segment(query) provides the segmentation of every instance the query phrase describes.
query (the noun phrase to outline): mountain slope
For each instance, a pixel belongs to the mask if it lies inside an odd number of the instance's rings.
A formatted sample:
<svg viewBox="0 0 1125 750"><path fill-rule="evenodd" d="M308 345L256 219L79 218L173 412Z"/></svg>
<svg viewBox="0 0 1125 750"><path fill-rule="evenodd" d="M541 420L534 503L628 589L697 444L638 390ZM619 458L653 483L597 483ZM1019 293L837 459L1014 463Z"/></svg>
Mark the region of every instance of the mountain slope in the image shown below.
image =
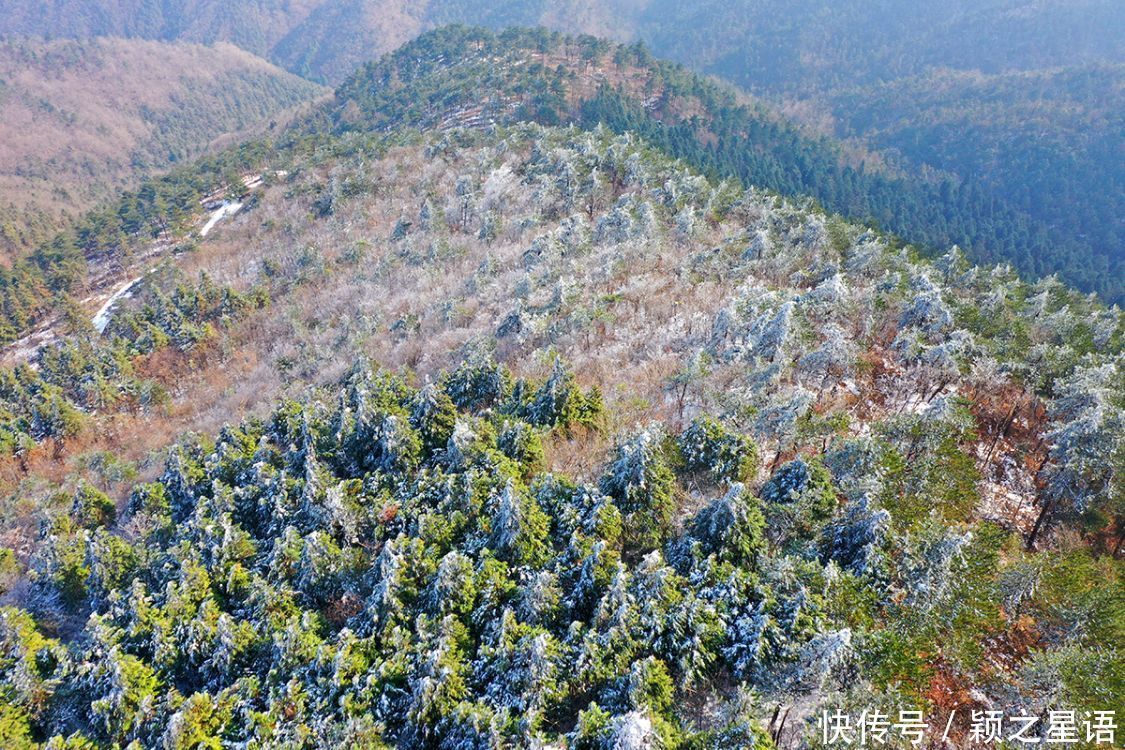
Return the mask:
<svg viewBox="0 0 1125 750"><path fill-rule="evenodd" d="M313 80L337 83L362 65L423 32L448 23L469 23L494 27L546 25L565 31L611 36L623 32L622 17L634 13L635 0L594 3L583 0L544 3L512 0L497 3L456 0L428 0L408 4L399 0L161 0L54 0L44 3L27 0L8 0L0 17L0 35L85 39L106 36L206 43L228 41Z"/></svg>
<svg viewBox="0 0 1125 750"><path fill-rule="evenodd" d="M338 82L360 64L439 24L462 22L493 27L540 24L570 33L591 33L625 41L643 39L657 53L736 83L828 136L849 138L879 161L892 162L909 181L930 183L926 203L941 208L928 214L910 198L903 206L899 187L884 196L869 195L859 214L853 201L831 202L831 208L877 219L884 227L938 247L954 242L975 247L975 257L991 262L1010 261L1029 276L1062 273L1069 281L1112 300L1125 299L1120 214L1113 198L1121 193L1120 127L1101 119L1086 123L1087 138L1070 139L1067 118L1043 118L1038 111L1040 84L1025 85L1015 76L1005 77L982 108L973 84L957 89L956 116L979 124L933 132L933 122L946 122L954 97L930 110L914 105L904 127L944 141L936 148L904 143L858 126L878 105L903 115L902 99L888 99L885 84L908 98L921 93L948 68L971 76L1026 72L1043 79L1060 66L1075 71L1064 75L1070 82L1094 65L1109 91L1119 91L1122 85L1120 37L1125 36L1125 13L1115 0L988 0L982 3L951 0L921 4L903 1L827 3L823 0L679 3L627 0L604 3L515 0L499 3L447 0L408 4L395 1L312 0L308 2L152 3L139 0L104 0L94 5L57 0L44 12L25 0L13 0L13 12L0 21L0 31L76 35L99 33L196 40L228 39L314 80ZM1032 111L1047 143L1029 136L1016 114ZM997 157L987 161L968 152L990 152L994 145ZM986 122L979 115L986 110L997 115ZM1033 180L1021 184L1021 171L1030 173Z"/></svg>
<svg viewBox="0 0 1125 750"><path fill-rule="evenodd" d="M5 397L32 407L5 423L6 434L58 426L68 402L90 422L74 431L7 441L12 512L43 498L27 528L43 532L26 546L27 577L0 615L0 683L8 725L36 742L56 735L149 748L225 742L306 747L532 747L543 743L612 749L629 737L669 747L795 747L818 734L814 718L845 695L857 705L923 705L936 731L967 738L970 707L989 704L1013 714L1058 700L1080 712L1114 701L1122 685L1119 536L1125 528L1110 467L1125 448L1125 405L1119 400L1125 318L1052 281L1029 286L1004 270L971 268L954 252L932 265L896 248L880 235L803 205L706 179L629 136L519 124L509 129L315 133L276 150L264 162L273 172L239 213L174 261L197 283L155 272L111 317L106 337L76 335L38 355L39 373L4 371ZM157 451L183 428L209 436ZM1071 628L1076 606L1088 627Z"/></svg>
<svg viewBox="0 0 1125 750"><path fill-rule="evenodd" d="M1087 216L1100 223L1087 232L1070 217L1053 223L1050 218L1066 213L1068 201L1048 212L1016 190L1009 197L976 182L941 173L924 180L866 166L870 155L802 130L764 108L741 105L734 93L675 66L655 60L641 46L617 47L594 39L570 40L543 32L508 31L498 35L470 29L451 28L429 33L381 61L367 65L339 88L334 119L338 127L397 127L403 124L431 125L531 118L548 123L566 121L592 125L601 121L617 131L631 130L714 175L730 176L789 195L811 195L832 211L873 223L921 245L938 248L959 244L977 261L1008 262L1031 277L1056 273L1113 301L1125 294L1125 264L1117 262L1116 219L1104 207L1117 199L1112 191ZM1121 171L1111 162L1098 173L1111 189ZM996 181L1019 182L1019 171L995 167ZM1113 131L1111 106L1103 128L1095 128L1091 139ZM1088 165L1099 150L1090 146L1083 158ZM1076 188L1071 175L1058 175L1055 179Z"/></svg>
<svg viewBox="0 0 1125 750"><path fill-rule="evenodd" d="M225 134L260 127L289 109L320 94L320 89L228 44L210 47L129 40L45 43L13 39L0 44L0 238L0 252L9 257L26 250L120 189L135 186L141 176L193 157Z"/></svg>
<svg viewBox="0 0 1125 750"><path fill-rule="evenodd" d="M262 56L296 24L300 23L322 0L99 0L93 3L82 0L49 0L45 2L14 1L5 3L5 11L0 17L0 35L28 36L52 39L61 38L83 39L106 36L209 44L219 41L227 41Z"/></svg>
<svg viewBox="0 0 1125 750"><path fill-rule="evenodd" d="M1089 278L1116 275L1125 254L1125 141L1125 65L1099 65L991 76L947 71L873 87L833 94L831 104L841 134L861 137L884 153L896 153L916 168L927 164L976 181L988 191L1034 217L1062 238L1056 251L1063 265L1085 266ZM1074 238L1099 251L1094 258L1066 259L1064 254L1074 246ZM1040 260L1030 257L1016 265L1037 267ZM1032 257L1032 247L1023 251Z"/></svg>
<svg viewBox="0 0 1125 750"><path fill-rule="evenodd" d="M924 3L894 0L875 3L856 0L829 3L819 0L742 0L685 4L656 0L646 6L632 28L660 54L723 77L752 91L795 97L909 77L944 68L995 73L1087 64L1104 61L1125 62L1119 40L1125 32L1125 15L1114 0L944 0Z"/></svg>

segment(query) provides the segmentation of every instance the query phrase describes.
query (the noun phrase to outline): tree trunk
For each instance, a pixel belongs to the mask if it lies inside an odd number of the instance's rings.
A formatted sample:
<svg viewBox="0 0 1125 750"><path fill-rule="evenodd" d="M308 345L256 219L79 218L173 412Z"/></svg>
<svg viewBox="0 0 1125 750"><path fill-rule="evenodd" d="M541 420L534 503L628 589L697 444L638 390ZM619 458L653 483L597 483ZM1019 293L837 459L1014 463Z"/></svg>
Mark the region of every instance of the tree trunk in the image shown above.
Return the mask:
<svg viewBox="0 0 1125 750"><path fill-rule="evenodd" d="M788 707L786 707L785 711L777 728L774 738L774 745L781 748L781 738L792 706Z"/></svg>
<svg viewBox="0 0 1125 750"><path fill-rule="evenodd" d="M1027 540L1026 547L1027 551L1033 551L1035 547L1035 543L1038 536L1042 529L1045 520L1054 503L1051 499L1044 505L1036 520L1032 530Z"/></svg>

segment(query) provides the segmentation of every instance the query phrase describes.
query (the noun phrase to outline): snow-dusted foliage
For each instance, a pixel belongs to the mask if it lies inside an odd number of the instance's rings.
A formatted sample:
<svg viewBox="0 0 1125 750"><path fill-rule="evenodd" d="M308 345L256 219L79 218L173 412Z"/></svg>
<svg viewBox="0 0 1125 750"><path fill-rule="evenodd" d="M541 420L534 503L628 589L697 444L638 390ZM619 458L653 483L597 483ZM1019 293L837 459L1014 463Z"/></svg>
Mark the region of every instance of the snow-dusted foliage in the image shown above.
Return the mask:
<svg viewBox="0 0 1125 750"><path fill-rule="evenodd" d="M807 414L815 402L815 396L802 388L797 388L788 397L770 403L760 411L754 423L754 430L761 439L777 446L781 449L789 447L796 435L798 421Z"/></svg>
<svg viewBox="0 0 1125 750"><path fill-rule="evenodd" d="M765 550L763 533L764 519L754 497L748 493L742 484L733 484L724 496L715 500L697 514L690 527L691 539L699 542L703 555L715 554L720 559L753 568L756 557Z"/></svg>
<svg viewBox="0 0 1125 750"><path fill-rule="evenodd" d="M675 507L673 475L665 457L667 436L658 427L648 427L618 443L606 471L599 483L600 490L612 498L624 517L627 527L633 529L639 544L658 544L670 531Z"/></svg>
<svg viewBox="0 0 1125 750"><path fill-rule="evenodd" d="M531 424L547 427L577 425L594 426L601 413L601 397L596 389L585 393L580 390L572 374L561 359L556 359L548 377L537 391L529 395L528 399L516 409L516 413Z"/></svg>
<svg viewBox="0 0 1125 750"><path fill-rule="evenodd" d="M940 604L953 587L954 566L963 560L964 550L972 539L972 532L966 532L961 534L925 529L915 543L908 547L906 558L902 563L902 579L907 603L924 611L929 611Z"/></svg>
<svg viewBox="0 0 1125 750"><path fill-rule="evenodd" d="M0 684L24 711L64 694L88 708L81 717L48 708L34 720L45 729L149 747L197 736L241 737L253 742L304 736L320 744L343 736L372 747L547 747L559 717L570 712L574 747L661 748L692 733L723 748L765 736L744 710L714 729L692 730L677 718L676 685L702 685L716 669L728 668L749 680L776 663L815 671L828 657L805 653L815 634L798 614L818 607L794 575L778 578L778 594L746 577L768 553L758 499L739 483L699 512L681 534L675 526L678 445L697 445L701 435L673 438L654 427L618 441L597 489L542 472L541 457L525 445L537 428L510 412L469 413L433 384L414 389L384 372L358 368L344 379L335 400L283 404L269 418L226 429L208 452L190 443L170 453L162 481L139 487L126 513L141 536L131 541L107 530L117 522L106 496L86 486L73 497L73 513L51 528L33 568L39 608L92 607L88 637L69 648L38 634L22 611L0 610ZM749 448L729 432L711 434L737 461ZM236 709L229 718L207 718L217 695ZM529 384L493 370L517 394ZM595 700L575 716L572 697L590 695ZM262 722L248 725L237 717L258 711Z"/></svg>
<svg viewBox="0 0 1125 750"><path fill-rule="evenodd" d="M1125 406L1120 395L1125 391L1125 375L1119 361L1097 366L1079 366L1071 376L1057 385L1050 411L1052 422L1045 438L1049 446L1049 462L1041 472L1045 486L1040 514L1035 527L1035 534L1055 514L1081 514L1112 491L1121 471L1121 456L1125 448Z"/></svg>
<svg viewBox="0 0 1125 750"><path fill-rule="evenodd" d="M851 375L854 368L855 352L854 347L842 329L837 326L831 325L825 328L825 338L820 347L802 356L797 365L801 377L810 385L820 388L829 383L839 383Z"/></svg>
<svg viewBox="0 0 1125 750"><path fill-rule="evenodd" d="M510 378L504 369L485 354L474 354L446 376L443 384L446 391L458 407L474 411L493 406L503 401L511 387Z"/></svg>
<svg viewBox="0 0 1125 750"><path fill-rule="evenodd" d="M109 352L62 347L0 377L1 437L22 492L35 492L50 449L90 480L50 486L52 517L30 519L40 539L0 553L0 586L8 606L0 610L0 729L51 747L663 748L769 749L782 725L796 744L820 707L912 705L954 699L1033 710L1100 708L1117 681L1121 437L1121 315L1050 280L1029 286L1005 269L970 269L955 251L932 266L911 249L777 195L713 184L624 135L523 125L368 143L355 133L343 149L318 149L284 187L284 207L263 196L254 236L234 235L260 256L226 265L286 298L285 312L234 338L215 328L215 354L260 376L208 401L207 415L237 401L261 416L161 452L137 434L141 482L99 453L71 453L68 441L87 419L115 441L151 415L152 391L121 373L160 369L143 351L162 336L188 344L206 326L178 307L154 303L131 348ZM202 347L187 347L202 367L167 411L178 416L212 374ZM358 367L339 381L345 348L374 355L401 374ZM339 188L363 176L379 184L360 196ZM214 314L238 310L214 294Z"/></svg>
<svg viewBox="0 0 1125 750"><path fill-rule="evenodd" d="M717 480L737 481L751 479L757 474L757 448L749 438L731 431L711 417L704 416L694 419L680 436L677 442L686 468L692 471L708 472Z"/></svg>
<svg viewBox="0 0 1125 750"><path fill-rule="evenodd" d="M902 314L900 321L900 328L917 328L927 335L934 336L942 332L953 324L953 315L942 299L940 291L926 275L920 274L911 279L910 288L914 298Z"/></svg>
<svg viewBox="0 0 1125 750"><path fill-rule="evenodd" d="M800 458L782 465L761 488L760 496L766 505L767 532L775 542L782 545L810 543L820 529L832 518L837 502L829 471L818 462L810 463Z"/></svg>
<svg viewBox="0 0 1125 750"><path fill-rule="evenodd" d="M823 458L824 463L831 473L835 484L850 500L857 500L865 496L878 497L884 488L885 466L887 448L878 444L871 438L856 438L839 442L826 452Z"/></svg>
<svg viewBox="0 0 1125 750"><path fill-rule="evenodd" d="M810 466L805 460L798 459L784 465L777 470L764 485L760 493L763 501L770 503L790 503L795 502L806 492L812 488L818 483L818 476L815 468Z"/></svg>
<svg viewBox="0 0 1125 750"><path fill-rule="evenodd" d="M821 558L826 561L831 560L843 569L856 575L878 575L883 567L881 547L888 531L890 515L886 510L872 508L870 499L865 496L853 501L845 507L840 518L827 525L821 545Z"/></svg>

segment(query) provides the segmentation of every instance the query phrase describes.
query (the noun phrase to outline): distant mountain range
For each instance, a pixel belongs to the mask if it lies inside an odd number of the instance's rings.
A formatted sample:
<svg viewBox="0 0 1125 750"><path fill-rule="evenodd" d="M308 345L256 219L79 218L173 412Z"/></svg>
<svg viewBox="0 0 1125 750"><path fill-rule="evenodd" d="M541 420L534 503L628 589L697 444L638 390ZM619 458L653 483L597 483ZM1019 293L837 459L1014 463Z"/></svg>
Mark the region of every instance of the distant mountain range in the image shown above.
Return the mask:
<svg viewBox="0 0 1125 750"><path fill-rule="evenodd" d="M868 217L914 241L942 246L957 241L983 260L1011 262L1029 277L1058 273L1069 281L1114 301L1125 295L1125 272L1121 196L1125 194L1122 106L1124 14L1116 1L945 0L922 4L905 1L746 0L684 4L657 0L613 0L603 3L580 2L441 0L419 3L352 0L198 0L103 0L99 2L10 0L0 21L0 34L84 38L103 35L209 43L226 40L310 80L337 84L362 65L432 27L457 22L489 26L536 25L627 41L644 40L652 53L729 80L763 99L778 112L820 135L849 140L853 161L920 185L905 192L937 196L929 206L902 208L875 196L828 205L857 217ZM787 182L810 183L812 174L790 173ZM903 214L924 214L926 219L904 221Z"/></svg>
<svg viewBox="0 0 1125 750"><path fill-rule="evenodd" d="M64 0L8 0L0 26L0 34L77 38L115 36L208 43L225 40L311 77L339 81L353 68L427 29L452 22L494 27L538 25L630 41L642 38L658 53L752 89L784 93L880 82L946 67L994 73L1122 59L1120 40L1125 34L1125 21L1115 0L937 0L923 4L900 0L826 2L822 0L709 0L687 4L662 0L554 1L540 0L425 0L413 4L388 0Z"/></svg>
<svg viewBox="0 0 1125 750"><path fill-rule="evenodd" d="M208 145L233 132L251 133L265 129L288 109L322 93L322 89L226 42L213 46L122 39L40 42L25 39L0 41L0 254L10 256L26 251L84 213L86 209L115 197L122 189L136 186L141 177L200 154Z"/></svg>

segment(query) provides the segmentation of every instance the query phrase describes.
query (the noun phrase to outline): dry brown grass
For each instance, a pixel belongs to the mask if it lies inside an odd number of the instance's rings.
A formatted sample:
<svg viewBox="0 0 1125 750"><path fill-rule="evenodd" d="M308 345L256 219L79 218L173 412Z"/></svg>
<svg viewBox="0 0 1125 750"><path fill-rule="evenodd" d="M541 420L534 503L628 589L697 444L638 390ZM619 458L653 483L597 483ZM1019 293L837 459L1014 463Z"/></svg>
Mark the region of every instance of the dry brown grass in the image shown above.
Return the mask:
<svg viewBox="0 0 1125 750"><path fill-rule="evenodd" d="M566 359L582 385L601 387L610 416L605 433L551 438L546 447L550 467L592 479L615 435L654 420L677 430L702 410L725 415L739 429L751 431L754 412L798 387L793 365L805 350L818 346L816 334L783 354L784 374L765 396L752 392L755 369L765 365L738 358L716 361L686 388L671 388L671 381L710 343L717 314L764 287L792 299L808 290L793 280L821 261L815 251L795 247L765 259L741 259L746 227L760 220L772 199L751 198L719 224L699 221L692 238L677 238L669 216L662 216L656 230L621 244L589 243L526 267L523 254L537 237L554 233L564 219L544 217L544 197L511 174L528 154L527 143L501 153L480 146L431 159L420 147L399 147L382 157L360 155L329 167L307 169L287 182L266 188L257 208L222 222L195 251L176 260L190 276L205 269L217 282L244 289L261 282L271 286L273 303L241 321L209 345L187 355L165 350L138 363L139 372L164 384L173 398L167 408L151 413L107 415L58 458L44 448L31 457L26 474L18 465L0 463L3 494L14 498L25 486L40 497L53 486L72 484L84 474L75 457L107 449L138 463L144 477L159 470L159 451L183 433L214 433L222 424L265 413L280 398L305 396L310 388L334 383L362 356L418 382L434 381L473 344L491 341L497 357L518 375L543 377L555 352ZM916 399L914 378L887 348L901 310L894 306L873 316L868 303L877 275L847 280L854 300L835 313L810 313L806 324L814 329L833 319L854 338L859 358L848 389L838 382L819 389L814 413L849 413L853 432L904 407L904 399ZM465 228L420 229L417 215L424 196L450 216L460 209L455 184L465 177L503 197L488 203L504 225L499 237L488 243L477 238L480 214ZM363 183L363 195L338 202L331 217L312 218L316 191L343 177ZM520 335L496 339L497 325L519 304L527 321ZM766 464L796 455L791 446L768 444L761 448ZM403 216L416 222L404 241L390 241L393 226ZM611 208L614 195L605 195L601 211ZM262 276L267 265L280 270L278 276ZM828 438L818 438L808 450L820 450ZM591 230L599 216L583 220Z"/></svg>
<svg viewBox="0 0 1125 750"><path fill-rule="evenodd" d="M8 220L14 229L0 232L0 251L9 255L61 224L78 217L85 209L112 199L119 190L134 186L142 175L168 167L170 151L180 160L199 154L227 133L255 128L303 100L317 96L319 89L230 44L219 44L212 47L138 40L100 39L82 42L10 40L0 42L0 189L0 220ZM18 232L15 228L40 216L38 232Z"/></svg>

